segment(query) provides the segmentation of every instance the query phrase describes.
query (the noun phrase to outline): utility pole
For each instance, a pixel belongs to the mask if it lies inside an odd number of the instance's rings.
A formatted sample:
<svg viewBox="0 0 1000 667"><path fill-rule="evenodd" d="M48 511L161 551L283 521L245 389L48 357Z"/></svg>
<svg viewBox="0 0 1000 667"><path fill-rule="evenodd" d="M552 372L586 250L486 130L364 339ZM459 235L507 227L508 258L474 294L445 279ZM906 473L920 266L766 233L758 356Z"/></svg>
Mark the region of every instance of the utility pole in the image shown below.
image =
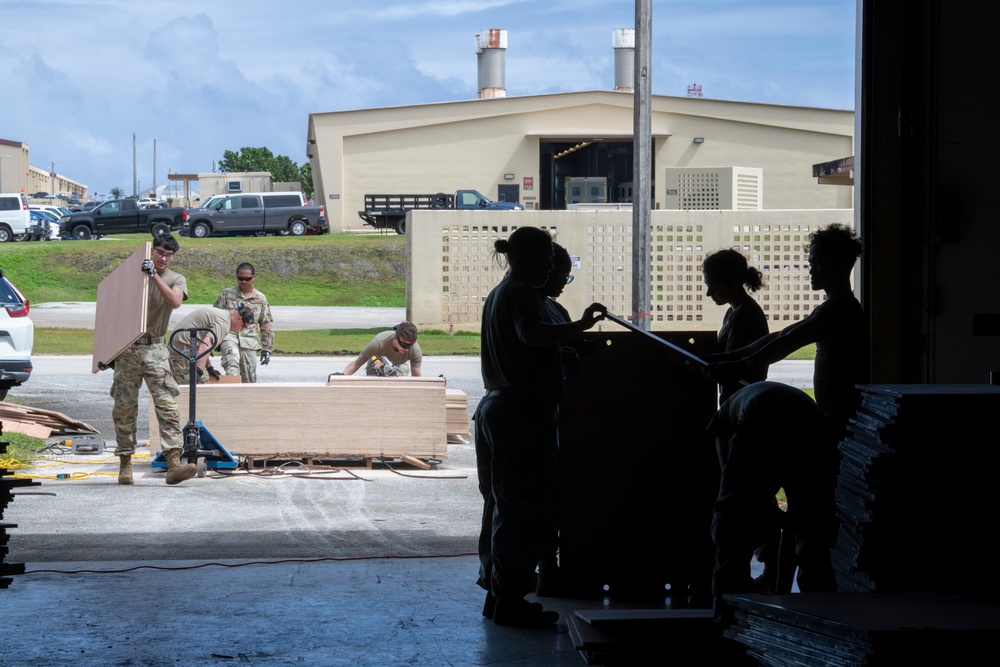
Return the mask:
<svg viewBox="0 0 1000 667"><path fill-rule="evenodd" d="M138 197L138 183L137 179L136 158L136 136L133 132L133 197Z"/></svg>
<svg viewBox="0 0 1000 667"><path fill-rule="evenodd" d="M55 166L58 162L52 162L50 168L50 194L59 194L56 192L55 183L56 175Z"/></svg>
<svg viewBox="0 0 1000 667"><path fill-rule="evenodd" d="M635 43L633 134L634 139L633 156L632 314L631 321L639 328L649 332L651 323L650 258L650 242L652 157L651 134L650 84L651 54L651 0L635 0Z"/></svg>
<svg viewBox="0 0 1000 667"><path fill-rule="evenodd" d="M152 187L153 197L157 199L156 190L156 183L157 167L156 163L157 151L157 142L154 138L153 145L153 182Z"/></svg>

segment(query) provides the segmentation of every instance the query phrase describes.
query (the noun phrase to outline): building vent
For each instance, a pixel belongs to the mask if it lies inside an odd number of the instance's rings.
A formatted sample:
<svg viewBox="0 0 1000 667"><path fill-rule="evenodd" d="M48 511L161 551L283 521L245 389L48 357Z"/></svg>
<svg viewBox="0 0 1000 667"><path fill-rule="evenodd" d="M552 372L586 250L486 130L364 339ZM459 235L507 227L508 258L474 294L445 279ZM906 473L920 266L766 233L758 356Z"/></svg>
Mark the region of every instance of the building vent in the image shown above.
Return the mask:
<svg viewBox="0 0 1000 667"><path fill-rule="evenodd" d="M507 31L500 29L487 29L476 35L478 80L478 98L494 98L506 96L505 83L505 53L507 46Z"/></svg>
<svg viewBox="0 0 1000 667"><path fill-rule="evenodd" d="M634 92L635 29L615 29L612 35L612 44L615 51L615 90L619 91Z"/></svg>

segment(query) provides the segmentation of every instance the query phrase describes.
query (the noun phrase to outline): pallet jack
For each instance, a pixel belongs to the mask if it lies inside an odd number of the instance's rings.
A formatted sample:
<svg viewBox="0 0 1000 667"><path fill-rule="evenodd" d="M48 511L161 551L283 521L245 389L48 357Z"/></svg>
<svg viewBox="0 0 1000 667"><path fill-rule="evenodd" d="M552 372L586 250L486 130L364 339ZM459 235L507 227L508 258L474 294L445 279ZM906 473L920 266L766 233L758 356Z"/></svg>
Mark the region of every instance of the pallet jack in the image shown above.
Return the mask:
<svg viewBox="0 0 1000 667"><path fill-rule="evenodd" d="M168 342L170 348L189 361L189 406L188 421L182 430L184 443L182 456L187 462L197 465L197 477L205 477L208 468L217 469L238 469L238 463L232 455L211 433L202 422L196 420L196 389L198 382L198 374L197 361L211 353L218 343L215 332L209 328L191 328L173 331ZM185 350L175 346L174 338L182 331L190 333L189 349ZM199 353L200 333L211 337L212 344L203 352ZM161 450L152 463L152 468L167 468L167 463Z"/></svg>

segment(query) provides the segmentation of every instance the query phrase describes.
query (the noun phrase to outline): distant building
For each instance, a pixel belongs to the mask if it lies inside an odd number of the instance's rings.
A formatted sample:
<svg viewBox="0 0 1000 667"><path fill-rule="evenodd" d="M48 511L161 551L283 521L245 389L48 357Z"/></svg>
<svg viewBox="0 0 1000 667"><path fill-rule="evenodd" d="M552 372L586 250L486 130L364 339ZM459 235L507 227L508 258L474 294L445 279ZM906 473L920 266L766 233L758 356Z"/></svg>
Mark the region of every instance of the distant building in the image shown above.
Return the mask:
<svg viewBox="0 0 1000 667"><path fill-rule="evenodd" d="M633 94L619 91L592 91L516 97L497 97L432 104L309 114L307 153L310 157L317 202L325 205L332 232L364 228L357 215L368 193L437 193L472 187L490 198L521 202L527 209L554 210L566 208L565 178L606 178L609 203L631 197L633 158ZM854 111L849 111L666 96L651 96L653 179L651 208L682 208L672 191L682 173L713 172L731 191L732 210L759 208L766 209L847 209L853 206L853 188L823 186L812 176L813 165L853 153Z"/></svg>

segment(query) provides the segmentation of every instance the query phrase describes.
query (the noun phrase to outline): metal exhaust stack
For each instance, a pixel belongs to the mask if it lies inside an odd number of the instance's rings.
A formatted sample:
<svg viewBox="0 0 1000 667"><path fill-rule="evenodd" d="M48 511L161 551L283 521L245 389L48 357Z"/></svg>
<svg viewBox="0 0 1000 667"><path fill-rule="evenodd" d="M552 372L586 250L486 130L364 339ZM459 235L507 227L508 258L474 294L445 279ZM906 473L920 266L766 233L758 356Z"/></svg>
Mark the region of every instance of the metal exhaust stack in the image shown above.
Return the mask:
<svg viewBox="0 0 1000 667"><path fill-rule="evenodd" d="M478 85L478 99L506 97L505 82L505 53L507 46L507 31L502 29L487 29L476 35L477 51Z"/></svg>
<svg viewBox="0 0 1000 667"><path fill-rule="evenodd" d="M615 51L615 91L634 92L635 29L615 29L612 34L612 45Z"/></svg>

